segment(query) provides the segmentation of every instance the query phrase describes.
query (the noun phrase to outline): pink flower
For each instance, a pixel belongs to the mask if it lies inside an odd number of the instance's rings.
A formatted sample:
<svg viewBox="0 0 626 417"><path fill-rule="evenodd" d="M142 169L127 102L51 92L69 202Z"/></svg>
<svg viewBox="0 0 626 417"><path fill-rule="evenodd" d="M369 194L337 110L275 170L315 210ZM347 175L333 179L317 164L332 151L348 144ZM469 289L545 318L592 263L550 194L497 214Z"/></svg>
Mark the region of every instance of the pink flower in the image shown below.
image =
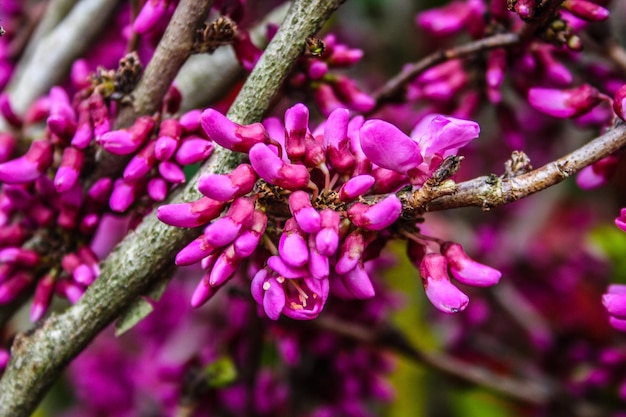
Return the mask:
<svg viewBox="0 0 626 417"><path fill-rule="evenodd" d="M557 118L567 118L576 117L588 112L602 100L598 91L586 83L578 87L564 90L535 87L528 90L528 101L533 107L542 112Z"/></svg>

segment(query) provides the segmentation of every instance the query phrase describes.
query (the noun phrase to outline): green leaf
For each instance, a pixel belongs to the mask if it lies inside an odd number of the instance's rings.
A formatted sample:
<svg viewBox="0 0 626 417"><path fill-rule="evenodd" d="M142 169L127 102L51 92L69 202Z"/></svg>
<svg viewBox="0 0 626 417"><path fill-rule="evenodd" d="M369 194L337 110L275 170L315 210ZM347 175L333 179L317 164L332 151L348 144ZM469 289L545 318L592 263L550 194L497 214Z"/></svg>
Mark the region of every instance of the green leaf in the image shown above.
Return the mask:
<svg viewBox="0 0 626 417"><path fill-rule="evenodd" d="M204 372L208 386L214 388L221 388L231 384L237 379L238 374L234 363L230 357L223 356L205 367Z"/></svg>

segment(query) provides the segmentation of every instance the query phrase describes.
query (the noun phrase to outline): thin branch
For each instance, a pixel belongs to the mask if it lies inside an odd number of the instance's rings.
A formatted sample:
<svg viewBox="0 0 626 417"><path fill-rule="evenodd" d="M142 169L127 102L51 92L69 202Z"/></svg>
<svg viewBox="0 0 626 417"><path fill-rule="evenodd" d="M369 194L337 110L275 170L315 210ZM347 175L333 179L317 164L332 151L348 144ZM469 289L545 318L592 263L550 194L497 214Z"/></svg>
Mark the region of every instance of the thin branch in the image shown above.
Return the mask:
<svg viewBox="0 0 626 417"><path fill-rule="evenodd" d="M180 3L177 7L167 28L143 74L138 84L133 91L133 99L132 104L123 108L116 120L116 128L129 127L140 115L150 115L157 111L163 99L179 71L189 56L193 45L195 32L205 19L214 0L188 0ZM130 158L120 157L101 150L96 157L98 164L93 176L96 179L112 175L121 171Z"/></svg>
<svg viewBox="0 0 626 417"><path fill-rule="evenodd" d="M182 66L190 55L194 40L195 32L205 20L213 2L212 0L196 0L192 1L181 2L175 11L158 46L138 84L134 90L132 106L127 106L123 108L116 122L117 127L128 127L139 115L149 115L158 110L164 97Z"/></svg>
<svg viewBox="0 0 626 417"><path fill-rule="evenodd" d="M572 411L570 415L578 417L600 417L608 415L608 411L598 404L591 403L583 399L574 398L562 387L547 378L533 379L514 377L490 371L483 366L474 365L449 355L422 351L412 344L402 332L391 325L387 324L384 328L376 328L342 320L335 317L321 316L308 324L334 333L364 344L387 350L449 377L475 385L520 403L538 407L549 408L552 403L567 402L567 410Z"/></svg>
<svg viewBox="0 0 626 417"><path fill-rule="evenodd" d="M507 204L548 188L564 180L587 166L592 164L626 146L626 123L620 122L609 131L576 150L539 168L524 174L510 178L502 178L494 175L479 177L459 184L455 193L437 198L424 204L420 209L424 211L435 211L474 206L485 210Z"/></svg>
<svg viewBox="0 0 626 417"><path fill-rule="evenodd" d="M151 285L170 272L176 252L196 236L198 231L170 227L160 223L153 213L145 218L135 231L128 235L103 264L100 277L87 291L78 303L59 315L53 314L37 328L25 334L18 334L12 347L11 360L0 382L0 416L26 417L31 415L37 404L62 370L101 330L109 324L134 300L149 289ZM329 16L340 4L341 0L294 0L285 20L247 81L229 112L229 117L240 123L249 123L259 120L267 109L294 61L298 58L304 47L306 37L318 31ZM239 161L238 157L223 149L219 149L182 191L174 198L174 202L197 200L201 195L195 188L201 171L223 172L232 169Z"/></svg>
<svg viewBox="0 0 626 417"><path fill-rule="evenodd" d="M497 48L515 45L520 42L520 36L514 33L506 33L492 36L471 42L445 50L435 52L416 62L407 66L403 71L390 80L374 94L376 105L370 112L371 113L377 110L383 105L397 98L408 83L421 73L430 68L449 60L466 57L481 52Z"/></svg>
<svg viewBox="0 0 626 417"><path fill-rule="evenodd" d="M543 382L533 381L514 378L494 373L480 366L476 366L447 355L422 351L417 348L398 330L389 325L382 330L378 330L355 323L343 321L335 317L322 316L313 321L313 325L360 342L388 350L449 376L483 387L517 401L528 404L537 405L546 405L554 394L554 388Z"/></svg>

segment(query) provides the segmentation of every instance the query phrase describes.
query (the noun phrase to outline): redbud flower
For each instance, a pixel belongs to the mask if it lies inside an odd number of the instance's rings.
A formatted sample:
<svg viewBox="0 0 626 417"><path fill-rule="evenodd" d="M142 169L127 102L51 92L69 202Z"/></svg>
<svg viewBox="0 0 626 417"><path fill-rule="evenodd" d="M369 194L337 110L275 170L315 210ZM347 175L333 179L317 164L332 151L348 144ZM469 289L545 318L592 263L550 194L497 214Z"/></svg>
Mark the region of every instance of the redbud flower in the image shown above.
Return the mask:
<svg viewBox="0 0 626 417"><path fill-rule="evenodd" d="M345 274L354 269L361 260L366 245L364 235L358 231L354 231L345 238L340 248L339 256L334 270L339 274Z"/></svg>
<svg viewBox="0 0 626 417"><path fill-rule="evenodd" d="M3 370L8 364L10 359L10 355L8 351L4 349L0 348L0 370Z"/></svg>
<svg viewBox="0 0 626 417"><path fill-rule="evenodd" d="M35 322L42 318L48 308L54 289L56 278L53 274L47 274L42 278L40 279L37 285L33 299L30 316L31 321Z"/></svg>
<svg viewBox="0 0 626 417"><path fill-rule="evenodd" d="M50 113L47 119L47 125L49 130L56 135L65 138L70 138L74 135L77 125L75 112L70 103L69 98L65 90L60 87L53 87L50 92Z"/></svg>
<svg viewBox="0 0 626 417"><path fill-rule="evenodd" d="M254 210L254 203L248 198L241 197L234 200L225 215L207 226L204 231L204 235L207 243L214 246L224 246L234 241L241 231L247 227L252 219L252 214Z"/></svg>
<svg viewBox="0 0 626 417"><path fill-rule="evenodd" d="M191 228L203 225L217 217L221 212L225 203L205 197L191 203L184 203L172 204L160 206L157 210L157 218L161 221L172 226L181 227L187 227Z"/></svg>
<svg viewBox="0 0 626 417"><path fill-rule="evenodd" d="M445 257L439 254L432 253L428 253L423 258L419 267L425 291L427 297L435 307L441 311L449 314L463 311L467 306L469 302L469 298L450 282L447 270L448 265Z"/></svg>
<svg viewBox="0 0 626 417"><path fill-rule="evenodd" d="M8 303L12 301L27 287L32 283L33 279L32 275L25 271L19 271L0 284L0 304Z"/></svg>
<svg viewBox="0 0 626 417"><path fill-rule="evenodd" d="M373 186L376 180L373 176L365 174L354 177L347 181L341 188L339 192L339 197L342 201L349 202L364 194L366 192Z"/></svg>
<svg viewBox="0 0 626 417"><path fill-rule="evenodd" d="M469 15L469 10L465 2L458 1L454 1L443 7L427 10L419 13L416 19L416 24L423 29L434 35L441 36L447 36L455 33L461 30L464 26Z"/></svg>
<svg viewBox="0 0 626 417"><path fill-rule="evenodd" d="M348 217L355 226L364 228L370 230L381 230L386 228L395 222L400 216L402 209L402 205L399 199L395 194L391 194L381 201L370 206L362 203L354 203L348 210Z"/></svg>
<svg viewBox="0 0 626 417"><path fill-rule="evenodd" d="M319 212L315 209L313 207L311 203L309 194L303 191L294 191L289 197L289 209L301 229L307 233L317 233L321 228L321 217Z"/></svg>
<svg viewBox="0 0 626 417"><path fill-rule="evenodd" d="M49 141L45 140L34 141L31 145L27 153L20 157L0 164L0 181L9 184L18 184L30 182L38 178L49 168L52 163L53 154L52 145Z"/></svg>
<svg viewBox="0 0 626 417"><path fill-rule="evenodd" d="M286 189L294 191L306 187L310 180L310 175L306 167L302 165L289 164L278 157L268 146L263 143L258 143L250 149L249 154L250 161L254 169L261 178L270 183Z"/></svg>
<svg viewBox="0 0 626 417"><path fill-rule="evenodd" d="M5 162L10 158L16 146L16 142L15 138L12 134L4 132L0 132L0 163Z"/></svg>
<svg viewBox="0 0 626 417"><path fill-rule="evenodd" d="M80 150L71 146L66 148L65 147L60 165L55 176L54 183L55 187L60 194L68 191L76 185L84 162L84 153Z"/></svg>
<svg viewBox="0 0 626 417"><path fill-rule="evenodd" d="M418 144L392 124L381 120L369 120L363 124L360 130L361 146L364 153L371 161L381 167L395 171L404 174L420 165L423 159Z"/></svg>
<svg viewBox="0 0 626 417"><path fill-rule="evenodd" d="M198 190L206 196L219 201L229 201L235 198L249 193L253 188L257 180L256 174L251 165L247 164L241 164L230 173L223 175L210 173L206 173L201 176L198 182Z"/></svg>
<svg viewBox="0 0 626 417"><path fill-rule="evenodd" d="M201 113L200 121L202 128L210 138L221 146L230 150L240 152L249 152L254 144L267 142L269 138L265 129L261 123L256 123L244 126L234 123L217 111L213 109L208 109Z"/></svg>
<svg viewBox="0 0 626 417"><path fill-rule="evenodd" d="M0 113L9 124L17 128L21 128L23 123L19 116L14 112L10 102L9 94L3 92L0 96Z"/></svg>
<svg viewBox="0 0 626 417"><path fill-rule="evenodd" d="M477 262L470 258L464 251L460 244L451 242L446 242L441 247L441 252L445 257L447 261L453 277L464 284L475 286L484 287L494 285L498 283L501 276L501 272L495 269Z"/></svg>
<svg viewBox="0 0 626 417"><path fill-rule="evenodd" d="M589 111L601 101L599 92L588 84L584 84L579 87L563 90L535 87L528 90L528 100L530 104L538 110L554 117L563 118L577 117Z"/></svg>
<svg viewBox="0 0 626 417"><path fill-rule="evenodd" d="M357 299L365 299L374 297L375 291L368 274L361 263L359 263L352 269L343 275L339 275L343 284L348 291Z"/></svg>
<svg viewBox="0 0 626 417"><path fill-rule="evenodd" d="M232 276L242 260L235 253L233 245L229 245L220 255L216 260L214 265L212 267L209 276L209 285L215 287L222 285Z"/></svg>
<svg viewBox="0 0 626 417"><path fill-rule="evenodd" d="M126 129L111 131L103 134L100 138L95 137L99 144L106 150L117 155L125 155L133 153L146 141L154 128L155 122L153 118L149 116L139 116L132 126Z"/></svg>
<svg viewBox="0 0 626 417"><path fill-rule="evenodd" d="M620 284L613 284L608 287L607 293L602 296L602 302L604 306L607 310L609 314L621 320L626 320L626 285Z"/></svg>
<svg viewBox="0 0 626 417"><path fill-rule="evenodd" d="M594 22L597 21L602 21L608 19L610 12L605 8L592 2L584 0L567 0L563 2L562 7L570 11L572 14L581 19Z"/></svg>
<svg viewBox="0 0 626 417"><path fill-rule="evenodd" d="M613 108L617 116L626 121L626 83L616 91L613 103Z"/></svg>
<svg viewBox="0 0 626 417"><path fill-rule="evenodd" d="M264 233L267 223L267 217L261 210L255 210L252 216L252 219L249 228L240 234L234 242L233 245L235 255L242 259L246 258L252 255L260 243Z"/></svg>
<svg viewBox="0 0 626 417"><path fill-rule="evenodd" d="M178 142L180 141L183 129L182 125L175 119L166 119L161 122L159 129L159 135L156 141L155 150L156 158L160 161L164 161L171 158L178 147Z"/></svg>
<svg viewBox="0 0 626 417"><path fill-rule="evenodd" d="M606 184L617 168L620 158L610 155L582 169L578 174L576 178L576 182L579 187L585 190L592 189Z"/></svg>
<svg viewBox="0 0 626 417"><path fill-rule="evenodd" d="M189 136L182 139L181 143L176 152L175 159L179 164L184 165L192 164L206 160L211 154L213 150L213 144L212 142L197 136Z"/></svg>
<svg viewBox="0 0 626 417"><path fill-rule="evenodd" d="M303 267L309 260L309 251L304 232L298 227L298 224L294 218L289 218L286 223L283 232L280 237L279 242L278 249L281 259L290 266L295 267Z"/></svg>
<svg viewBox="0 0 626 417"><path fill-rule="evenodd" d="M337 250L339 242L339 225L341 220L339 215L333 209L324 209L321 213L321 229L315 236L315 246L317 250L323 256L332 256Z"/></svg>
<svg viewBox="0 0 626 417"><path fill-rule="evenodd" d="M620 212L620 217L616 218L615 221L616 226L623 230L624 231L626 231L626 208L622 208Z"/></svg>
<svg viewBox="0 0 626 417"><path fill-rule="evenodd" d="M133 29L136 33L143 34L149 31L157 25L157 24L166 14L169 2L165 0L147 0L133 23Z"/></svg>

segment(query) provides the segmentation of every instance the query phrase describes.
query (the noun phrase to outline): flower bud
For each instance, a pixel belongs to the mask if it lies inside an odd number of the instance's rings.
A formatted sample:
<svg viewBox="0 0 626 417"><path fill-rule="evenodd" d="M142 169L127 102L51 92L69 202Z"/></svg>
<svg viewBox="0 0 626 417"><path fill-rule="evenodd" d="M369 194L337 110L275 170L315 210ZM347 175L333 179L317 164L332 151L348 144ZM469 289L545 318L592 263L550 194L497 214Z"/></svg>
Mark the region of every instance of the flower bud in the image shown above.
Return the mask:
<svg viewBox="0 0 626 417"><path fill-rule="evenodd" d="M155 154L158 160L163 161L170 159L176 150L180 141L183 129L178 120L174 119L166 119L161 122L158 137L156 141Z"/></svg>
<svg viewBox="0 0 626 417"><path fill-rule="evenodd" d="M310 181L310 175L306 167L302 165L289 164L281 159L266 145L262 143L258 143L251 148L249 154L250 161L254 169L260 177L271 184L293 191L306 187Z"/></svg>
<svg viewBox="0 0 626 417"><path fill-rule="evenodd" d="M307 233L315 233L319 231L321 227L321 220L320 213L312 206L309 194L303 191L294 191L289 197L289 209L301 229Z"/></svg>
<svg viewBox="0 0 626 417"><path fill-rule="evenodd" d="M70 147L65 148L60 165L55 176L54 183L56 190L60 193L64 193L68 191L76 185L84 162L84 152L74 147L70 146Z"/></svg>
<svg viewBox="0 0 626 417"><path fill-rule="evenodd" d="M225 203L211 199L206 196L194 202L163 205L157 208L157 218L161 221L169 225L177 227L184 227L191 228L201 226L216 218L221 213Z"/></svg>
<svg viewBox="0 0 626 417"><path fill-rule="evenodd" d="M240 234L242 230L247 228L251 221L254 208L254 203L249 199L244 197L235 199L224 216L216 220L205 228L204 235L207 243L214 246L224 246L234 241L236 237Z"/></svg>
<svg viewBox="0 0 626 417"><path fill-rule="evenodd" d="M528 90L528 101L533 107L542 112L557 118L565 118L576 117L588 112L600 102L600 96L598 91L586 83L579 87L563 90L535 87Z"/></svg>
<svg viewBox="0 0 626 417"><path fill-rule="evenodd" d="M0 305L8 303L14 300L25 289L32 283L33 279L32 275L24 271L17 271L14 275L10 277L5 281L0 284Z"/></svg>
<svg viewBox="0 0 626 417"><path fill-rule="evenodd" d="M483 287L494 285L498 283L501 276L501 272L495 269L477 262L472 259L464 252L463 248L459 243L447 242L441 246L441 252L445 257L448 263L452 276L460 282L469 285Z"/></svg>
<svg viewBox="0 0 626 417"><path fill-rule="evenodd" d="M149 116L141 116L135 120L133 125L126 129L111 131L104 133L99 139L96 135L96 141L106 150L111 153L118 155L125 155L134 153L148 138L154 129L155 123L154 119Z"/></svg>
<svg viewBox="0 0 626 417"><path fill-rule="evenodd" d="M575 16L584 20L593 22L607 20L610 14L609 10L599 5L589 1L583 0L567 0L563 2L562 7L570 11Z"/></svg>
<svg viewBox="0 0 626 417"><path fill-rule="evenodd" d="M188 165L204 161L212 154L214 147L212 142L196 136L190 136L183 139L176 153L175 158L176 162L182 165Z"/></svg>
<svg viewBox="0 0 626 417"><path fill-rule="evenodd" d="M450 314L462 311L466 308L469 301L469 298L450 282L447 270L447 262L445 257L439 254L429 253L424 256L419 269L426 295L433 305L442 312Z"/></svg>
<svg viewBox="0 0 626 417"><path fill-rule="evenodd" d="M266 228L267 222L267 217L261 210L255 210L252 216L252 220L249 228L237 237L233 244L236 256L242 259L246 258L252 255L260 243Z"/></svg>
<svg viewBox="0 0 626 417"><path fill-rule="evenodd" d="M279 242L278 249L281 259L288 265L296 268L304 266L309 261L309 253L304 232L299 228L295 218L291 218L286 221L284 229L280 237Z"/></svg>
<svg viewBox="0 0 626 417"><path fill-rule="evenodd" d="M242 260L236 256L233 245L230 245L224 250L216 260L211 270L209 280L209 285L213 287L220 286L223 284L232 276Z"/></svg>
<svg viewBox="0 0 626 417"><path fill-rule="evenodd" d="M402 203L395 194L391 194L383 200L370 206L362 203L355 203L349 208L347 213L350 220L356 227L361 227L370 230L381 230L386 228L395 222L400 216L402 209Z"/></svg>
<svg viewBox="0 0 626 417"><path fill-rule="evenodd" d="M608 287L607 293L602 296L602 303L607 310L609 314L621 320L626 320L626 285L622 284L613 284Z"/></svg>
<svg viewBox="0 0 626 417"><path fill-rule="evenodd" d="M368 274L360 262L357 266L345 274L340 276L346 289L357 299L365 299L374 297L375 291Z"/></svg>
<svg viewBox="0 0 626 417"><path fill-rule="evenodd" d="M198 190L207 197L220 201L229 201L233 199L244 195L252 191L257 180L256 174L251 165L245 163L240 165L228 174L223 174L206 173L201 176L198 182Z"/></svg>
<svg viewBox="0 0 626 417"><path fill-rule="evenodd" d="M309 110L303 103L299 103L286 110L284 118L285 122L285 149L290 160L294 162L302 160L306 152L306 138L308 131Z"/></svg>
<svg viewBox="0 0 626 417"><path fill-rule="evenodd" d="M213 109L208 109L202 112L200 119L201 125L203 129L210 138L221 146L232 151L248 153L254 144L267 142L269 138L265 129L261 123L256 123L244 126L234 123L217 111Z"/></svg>
<svg viewBox="0 0 626 417"><path fill-rule="evenodd" d="M169 2L165 0L147 0L145 3L133 23L133 31L139 34L144 34L153 29L166 14Z"/></svg>
<svg viewBox="0 0 626 417"><path fill-rule="evenodd" d="M339 198L345 202L349 202L361 196L370 189L375 182L375 178L370 175L364 174L353 177L345 183L344 183L339 192Z"/></svg>
<svg viewBox="0 0 626 417"><path fill-rule="evenodd" d="M179 165L171 161L161 161L158 166L158 170L160 175L169 182L175 184L183 184L186 180L185 173Z"/></svg>
<svg viewBox="0 0 626 417"><path fill-rule="evenodd" d="M150 141L130 160L125 169L123 175L124 180L131 181L140 179L147 175L156 164L157 160L155 153L156 141Z"/></svg>
<svg viewBox="0 0 626 417"><path fill-rule="evenodd" d="M0 181L9 184L19 184L31 182L38 178L49 168L53 161L53 152L52 145L48 140L33 141L28 151L22 156L17 158L0 164Z"/></svg>
<svg viewBox="0 0 626 417"><path fill-rule="evenodd" d="M352 231L344 240L339 251L339 256L335 268L336 272L341 275L346 274L350 271L355 268L358 263L362 261L362 257L366 244L363 234L358 231Z"/></svg>

